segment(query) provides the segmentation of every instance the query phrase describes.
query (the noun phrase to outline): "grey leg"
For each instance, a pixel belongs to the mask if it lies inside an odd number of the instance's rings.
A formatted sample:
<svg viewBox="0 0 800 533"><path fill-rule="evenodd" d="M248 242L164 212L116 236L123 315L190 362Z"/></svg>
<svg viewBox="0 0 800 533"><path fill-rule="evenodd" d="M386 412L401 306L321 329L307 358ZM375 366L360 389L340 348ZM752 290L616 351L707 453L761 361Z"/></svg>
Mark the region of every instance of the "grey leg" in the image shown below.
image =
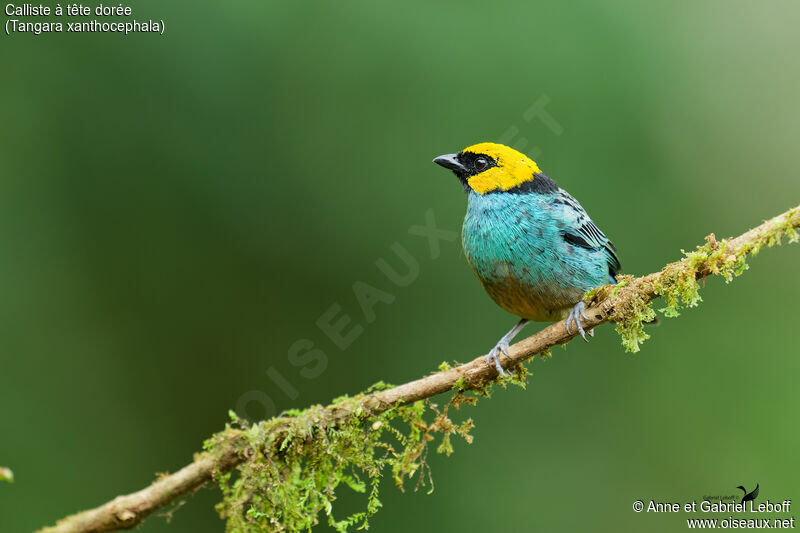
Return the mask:
<svg viewBox="0 0 800 533"><path fill-rule="evenodd" d="M521 319L511 330L502 337L486 356L487 363L491 365L493 364L501 376L506 376L506 373L500 364L498 356L501 352L507 356L508 356L508 352L509 344L528 322L528 319Z"/></svg>

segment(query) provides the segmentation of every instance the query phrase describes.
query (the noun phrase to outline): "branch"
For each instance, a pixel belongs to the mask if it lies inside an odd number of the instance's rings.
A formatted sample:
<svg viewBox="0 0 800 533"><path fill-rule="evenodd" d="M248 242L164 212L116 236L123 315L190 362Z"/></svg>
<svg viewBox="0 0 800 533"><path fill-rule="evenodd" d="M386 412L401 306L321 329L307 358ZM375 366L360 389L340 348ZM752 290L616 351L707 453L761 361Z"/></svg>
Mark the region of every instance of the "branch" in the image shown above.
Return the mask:
<svg viewBox="0 0 800 533"><path fill-rule="evenodd" d="M637 351L640 343L648 337L642 330L642 324L655 318L649 302L661 295L666 299L666 316L676 316L678 307L695 306L697 301L698 280L710 275L721 275L728 281L746 269L745 258L766 247L779 244L785 235L791 243L798 240L797 230L800 226L800 205L730 240L717 241L713 234L708 236L705 243L679 261L665 266L661 271L641 277L623 276L617 286L606 286L587 292L587 320L582 321L587 330L611 320L615 322L628 351ZM158 509L228 472L246 460L247 430L230 428L218 435L222 444L213 453L205 452L197 454L194 461L177 472L163 477L140 491L118 497L102 506L67 517L52 527L41 529L40 533L91 533L133 528ZM483 355L469 362L408 383L316 409L310 409L302 422L310 427L331 426L344 421L355 414L361 419L383 413L399 405L406 405L457 389L481 390L499 378L495 368L487 363ZM571 341L577 334L566 332L565 321L560 321L511 346L508 357L502 357L503 367L514 367L538 354L546 353L550 348ZM298 421L297 417L279 417L269 421L268 430L276 435Z"/></svg>

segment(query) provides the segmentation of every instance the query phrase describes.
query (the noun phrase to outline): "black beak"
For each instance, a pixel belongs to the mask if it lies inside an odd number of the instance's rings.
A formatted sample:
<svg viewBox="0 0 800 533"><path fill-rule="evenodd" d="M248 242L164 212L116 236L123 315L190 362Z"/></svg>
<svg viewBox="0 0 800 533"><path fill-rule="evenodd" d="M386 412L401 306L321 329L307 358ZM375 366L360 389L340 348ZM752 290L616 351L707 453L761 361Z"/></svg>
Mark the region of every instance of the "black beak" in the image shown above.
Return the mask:
<svg viewBox="0 0 800 533"><path fill-rule="evenodd" d="M458 173L466 172L466 168L458 161L457 154L447 154L434 158L433 162L439 165Z"/></svg>

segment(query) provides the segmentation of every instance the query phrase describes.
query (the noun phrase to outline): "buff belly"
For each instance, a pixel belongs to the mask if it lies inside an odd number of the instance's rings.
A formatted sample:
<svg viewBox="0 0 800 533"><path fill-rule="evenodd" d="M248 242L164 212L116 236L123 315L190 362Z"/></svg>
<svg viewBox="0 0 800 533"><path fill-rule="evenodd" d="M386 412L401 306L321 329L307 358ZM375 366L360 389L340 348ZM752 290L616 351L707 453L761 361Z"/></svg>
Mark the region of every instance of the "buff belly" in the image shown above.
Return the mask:
<svg viewBox="0 0 800 533"><path fill-rule="evenodd" d="M478 275L479 280L487 293L499 306L510 313L529 320L543 322L557 321L565 318L574 304L581 299L583 292L577 289L566 289L553 286L534 286L511 275L503 279L493 275L491 279L485 279Z"/></svg>

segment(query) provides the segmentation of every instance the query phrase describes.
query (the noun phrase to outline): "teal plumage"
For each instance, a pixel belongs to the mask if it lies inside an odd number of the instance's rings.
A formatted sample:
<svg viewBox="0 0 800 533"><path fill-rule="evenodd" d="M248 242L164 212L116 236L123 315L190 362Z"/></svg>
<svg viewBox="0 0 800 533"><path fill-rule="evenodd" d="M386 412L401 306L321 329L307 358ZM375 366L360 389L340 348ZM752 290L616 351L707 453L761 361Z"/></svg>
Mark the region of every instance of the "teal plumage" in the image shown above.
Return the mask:
<svg viewBox="0 0 800 533"><path fill-rule="evenodd" d="M555 321L567 317L566 327L569 333L571 322L585 340L585 333L580 318L586 318L582 298L587 290L609 283L615 283L620 266L613 244L592 221L581 205L540 170L536 163L513 149L493 143L483 143L466 148L457 154L446 154L433 161L452 170L462 183L468 196L468 206L462 230L462 243L467 261L486 291L499 306L521 318L520 322L505 335L487 355L487 361L494 364L500 375L505 373L499 361L499 353L507 353L509 343L528 321Z"/></svg>
<svg viewBox="0 0 800 533"><path fill-rule="evenodd" d="M550 321L562 319L587 290L608 283L615 283L613 276L619 271L619 265L611 244L598 229L594 243L586 235L592 235L594 230L580 229L585 225L596 228L577 202L562 190L545 193L525 193L498 192L483 195L470 191L468 195L468 207L462 230L462 242L467 261L490 296L504 309L522 318L537 321Z"/></svg>

